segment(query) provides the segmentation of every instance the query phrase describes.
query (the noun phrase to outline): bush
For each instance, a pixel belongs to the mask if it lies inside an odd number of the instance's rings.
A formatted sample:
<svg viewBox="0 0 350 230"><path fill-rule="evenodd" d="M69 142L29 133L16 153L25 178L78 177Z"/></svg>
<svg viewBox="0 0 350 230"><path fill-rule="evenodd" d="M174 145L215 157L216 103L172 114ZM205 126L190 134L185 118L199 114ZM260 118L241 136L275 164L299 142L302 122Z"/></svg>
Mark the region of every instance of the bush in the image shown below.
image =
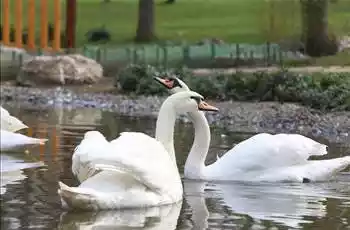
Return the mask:
<svg viewBox="0 0 350 230"><path fill-rule="evenodd" d="M193 76L193 73L188 69L163 70L147 65L142 66L138 65L131 65L120 71L116 78L120 90L124 93L131 93L149 95L168 95L165 88L154 82L153 77L174 74L186 82L191 89L210 99L223 100L256 101L266 101L295 102L321 110L341 110L350 111L350 73L336 73L328 74L324 73L312 74L301 74L289 72L285 69L275 73L260 72L250 73L244 73L240 72L228 75L216 73L211 76Z"/></svg>

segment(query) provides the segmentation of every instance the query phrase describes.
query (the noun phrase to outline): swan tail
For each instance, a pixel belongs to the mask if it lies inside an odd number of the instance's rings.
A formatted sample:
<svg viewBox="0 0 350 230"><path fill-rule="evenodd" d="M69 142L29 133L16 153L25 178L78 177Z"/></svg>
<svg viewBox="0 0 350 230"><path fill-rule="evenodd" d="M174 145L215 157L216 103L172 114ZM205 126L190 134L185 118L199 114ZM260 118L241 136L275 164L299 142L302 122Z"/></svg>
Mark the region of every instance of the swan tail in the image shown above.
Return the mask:
<svg viewBox="0 0 350 230"><path fill-rule="evenodd" d="M322 156L327 154L328 153L327 148L328 150L328 146L320 143L315 142L317 143L314 143L311 147L310 151L310 155L315 156Z"/></svg>
<svg viewBox="0 0 350 230"><path fill-rule="evenodd" d="M1 128L4 130L12 132L16 132L23 129L30 128L21 121L17 118L12 116L4 116L2 117L1 118Z"/></svg>
<svg viewBox="0 0 350 230"><path fill-rule="evenodd" d="M49 139L36 138L32 138L29 140L30 142L29 144L45 145L48 140Z"/></svg>
<svg viewBox="0 0 350 230"><path fill-rule="evenodd" d="M83 188L74 187L70 187L61 182L59 182L59 186L58 193L61 199L62 207L65 209L75 209L88 210L92 210L96 209L95 205L94 207L95 199L93 195L93 192Z"/></svg>
<svg viewBox="0 0 350 230"><path fill-rule="evenodd" d="M334 159L309 161L311 162L307 165L307 169L305 174L305 178L309 179L312 181L323 181L332 179L334 176L345 169L350 167L350 156L346 156L344 157L336 158Z"/></svg>

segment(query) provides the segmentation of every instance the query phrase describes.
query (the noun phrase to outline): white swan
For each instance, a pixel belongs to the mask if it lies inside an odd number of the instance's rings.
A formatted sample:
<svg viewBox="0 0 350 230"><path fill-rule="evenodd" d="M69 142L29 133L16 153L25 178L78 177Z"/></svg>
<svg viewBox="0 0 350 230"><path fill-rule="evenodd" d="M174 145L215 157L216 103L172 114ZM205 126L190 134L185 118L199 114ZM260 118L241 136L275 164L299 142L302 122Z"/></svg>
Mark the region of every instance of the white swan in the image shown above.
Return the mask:
<svg viewBox="0 0 350 230"><path fill-rule="evenodd" d="M160 109L156 126L156 139L142 133L132 132L121 133L120 137L109 143L102 134L96 131L90 131L86 133L83 139L74 152L72 160L72 171L82 183L77 187L71 187L59 182L59 193L64 207L84 209L112 209L156 206L174 203L182 200L182 185L175 159L173 139L176 116L177 112L188 112L200 110L217 111L215 107L209 105L203 101L203 97L197 93L188 91L172 95L165 100Z"/></svg>
<svg viewBox="0 0 350 230"><path fill-rule="evenodd" d="M327 154L327 146L311 139L298 134L279 134L273 135L266 133L257 134L250 138L241 142L235 146L213 164L205 166L205 159L208 152L210 141L210 131L208 123L203 113L199 111L188 113L190 120L194 123L195 133L194 142L185 164L184 173L185 178L193 179L231 181L268 181L273 182L282 181L305 182L329 180L334 174L344 169L350 165L350 156L343 157L327 160L308 160L310 156L321 156ZM175 93L189 90L188 86L182 81L175 77L166 78L164 79L156 77L155 79L170 90L171 93Z"/></svg>
<svg viewBox="0 0 350 230"><path fill-rule="evenodd" d="M13 116L11 116L7 110L0 106L0 114L1 130L5 130L7 131L14 132L18 131L22 129L28 128L28 126L26 125L21 121L17 118Z"/></svg>
<svg viewBox="0 0 350 230"><path fill-rule="evenodd" d="M1 151L6 150L4 151L31 145L44 145L47 140L47 139L34 138L30 137L24 135L19 133L15 133L8 131L4 130L0 130L0 149Z"/></svg>

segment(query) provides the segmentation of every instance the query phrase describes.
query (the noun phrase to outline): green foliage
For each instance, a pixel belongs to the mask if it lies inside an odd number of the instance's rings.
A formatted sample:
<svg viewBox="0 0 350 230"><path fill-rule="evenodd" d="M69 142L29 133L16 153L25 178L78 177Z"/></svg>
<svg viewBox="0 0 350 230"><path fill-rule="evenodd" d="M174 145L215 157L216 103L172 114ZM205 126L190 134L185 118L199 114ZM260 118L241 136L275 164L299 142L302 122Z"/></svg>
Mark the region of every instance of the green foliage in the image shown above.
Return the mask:
<svg viewBox="0 0 350 230"><path fill-rule="evenodd" d="M125 93L132 93L148 95L166 95L166 89L152 79L155 76L175 75L184 80L191 89L201 94L207 98L220 100L259 101L295 102L321 110L341 110L350 111L350 73L328 73L306 74L293 73L286 70L282 70L275 73L260 72L248 73L239 72L228 75L216 73L211 76L194 76L190 70L184 68L167 71L149 66L130 65L121 71L116 78L119 85L120 90Z"/></svg>
<svg viewBox="0 0 350 230"><path fill-rule="evenodd" d="M116 79L115 85L123 92L128 93L132 92L138 95L140 94L151 95L162 95L167 92L165 88L158 84L153 80L153 77L158 76L163 73L152 66L148 65L130 65L120 71Z"/></svg>

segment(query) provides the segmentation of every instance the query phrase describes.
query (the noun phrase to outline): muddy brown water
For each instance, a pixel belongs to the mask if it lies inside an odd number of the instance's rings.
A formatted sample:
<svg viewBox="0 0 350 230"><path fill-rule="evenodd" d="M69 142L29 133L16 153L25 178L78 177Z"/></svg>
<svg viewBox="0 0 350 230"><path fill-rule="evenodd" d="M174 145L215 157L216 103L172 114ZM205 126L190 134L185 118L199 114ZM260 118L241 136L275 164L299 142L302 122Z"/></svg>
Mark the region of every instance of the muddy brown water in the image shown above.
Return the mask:
<svg viewBox="0 0 350 230"><path fill-rule="evenodd" d="M333 229L350 229L350 172L346 171L339 175L335 181L324 183L305 184L281 183L213 183L183 180L185 193L183 203L159 208L93 212L66 212L61 209L57 189L59 180L71 186L79 184L71 172L71 158L74 148L80 141L86 131L95 129L100 131L109 139L115 138L120 131L142 131L154 136L155 119L146 117L140 118L120 116L116 114L94 109L58 109L42 110L5 106L9 111L32 128L23 132L38 137L50 137L49 141L45 147L36 147L29 149L30 153L25 155L23 149L13 152L1 152L1 229L50 229L98 229L158 229L162 230L181 229L291 229L295 228L328 230ZM252 133L230 133L220 129L213 128L211 146L207 161L212 163L218 154L222 154L235 144L253 135ZM175 138L178 165L181 173L193 138L193 131L191 125L177 124ZM349 155L350 149L330 143L330 157ZM39 161L43 161L46 166L40 166Z"/></svg>

